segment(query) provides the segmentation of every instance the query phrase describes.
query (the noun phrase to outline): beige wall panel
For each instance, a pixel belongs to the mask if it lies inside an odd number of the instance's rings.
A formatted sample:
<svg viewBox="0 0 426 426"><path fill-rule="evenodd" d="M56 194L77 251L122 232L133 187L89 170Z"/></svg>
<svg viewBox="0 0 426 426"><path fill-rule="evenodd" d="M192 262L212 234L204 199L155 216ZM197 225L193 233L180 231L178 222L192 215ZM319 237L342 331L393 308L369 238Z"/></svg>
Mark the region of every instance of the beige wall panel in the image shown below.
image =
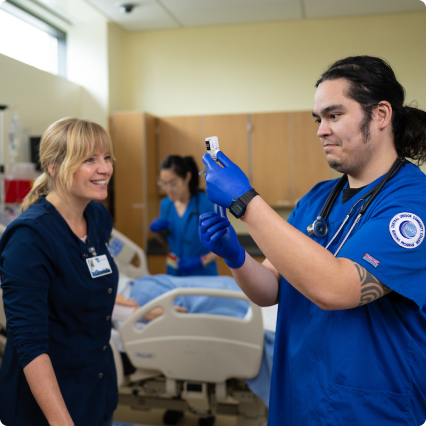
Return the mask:
<svg viewBox="0 0 426 426"><path fill-rule="evenodd" d="M294 180L293 182L295 202L301 198L317 183L321 181L331 179L332 173L327 163L322 144L316 134L319 126L314 122L311 111L292 112L291 122L292 130L293 171Z"/></svg>
<svg viewBox="0 0 426 426"><path fill-rule="evenodd" d="M204 116L204 131L205 137L214 136L218 136L219 145L221 150L247 174L249 173L248 164L248 134L247 130L248 116L247 114L237 114L233 115L222 115ZM206 152L205 145L203 154Z"/></svg>
<svg viewBox="0 0 426 426"><path fill-rule="evenodd" d="M422 108L426 108L426 86L423 79L426 74L426 62L424 53L426 36L426 7L424 11L379 15L292 20L259 23L181 28L170 30L125 32L121 53L123 74L121 92L123 103L122 108L149 111L156 116L230 114L244 111L261 112L307 110L312 108L316 82L324 70L336 60L353 55L372 55L386 58L392 66L398 78L407 90L407 104L416 99ZM333 28L333 32L339 36L330 43L315 43L322 34L325 28ZM374 42L378 33L383 38L384 42ZM421 4L420 0L409 0ZM325 7L327 2L320 2Z"/></svg>
<svg viewBox="0 0 426 426"><path fill-rule="evenodd" d="M267 203L273 206L285 206L290 204L289 191L290 185L289 152L289 113L265 113L265 114L252 114L252 163L253 177L251 182L253 186Z"/></svg>
<svg viewBox="0 0 426 426"><path fill-rule="evenodd" d="M141 247L145 248L143 215L144 211L143 186L142 172L143 162L144 118L142 113L116 113L111 118L111 137L113 142L116 159L114 174L114 187L115 227Z"/></svg>

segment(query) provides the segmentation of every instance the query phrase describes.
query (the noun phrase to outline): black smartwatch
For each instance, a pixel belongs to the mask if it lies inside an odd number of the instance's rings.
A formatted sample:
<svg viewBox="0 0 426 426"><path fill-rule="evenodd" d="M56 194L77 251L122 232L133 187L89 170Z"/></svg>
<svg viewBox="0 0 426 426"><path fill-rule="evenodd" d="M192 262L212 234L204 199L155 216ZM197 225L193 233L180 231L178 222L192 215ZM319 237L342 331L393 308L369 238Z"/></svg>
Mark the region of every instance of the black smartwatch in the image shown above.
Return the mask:
<svg viewBox="0 0 426 426"><path fill-rule="evenodd" d="M238 198L232 201L229 207L229 211L238 219L244 216L248 204L256 195L260 195L253 189L251 189Z"/></svg>

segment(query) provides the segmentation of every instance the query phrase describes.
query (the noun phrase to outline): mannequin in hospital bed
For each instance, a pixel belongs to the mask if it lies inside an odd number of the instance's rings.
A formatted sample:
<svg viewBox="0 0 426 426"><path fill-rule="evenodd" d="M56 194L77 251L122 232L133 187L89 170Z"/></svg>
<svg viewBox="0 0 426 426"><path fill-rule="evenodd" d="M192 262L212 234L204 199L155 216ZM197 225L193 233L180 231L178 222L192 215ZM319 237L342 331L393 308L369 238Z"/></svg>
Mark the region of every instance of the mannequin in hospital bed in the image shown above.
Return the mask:
<svg viewBox="0 0 426 426"><path fill-rule="evenodd" d="M115 316L113 316L114 321L122 317L127 318L132 313L137 310L140 306L137 301L125 297L117 293L115 304ZM164 313L164 309L161 307L157 307L152 310L146 314L143 318L144 322L150 321L160 316ZM179 312L189 312L186 308L178 306L174 306L174 309Z"/></svg>
<svg viewBox="0 0 426 426"><path fill-rule="evenodd" d="M178 288L209 288L242 291L233 278L225 276L177 277L166 275L154 275L144 276L134 280L120 273L117 297L112 317L114 329L112 335L120 351L125 352L116 330L124 320L130 316L135 310L168 291ZM180 312L214 314L244 318L247 314L249 303L243 300L204 296L178 296L174 303L174 309ZM269 389L272 366L272 357L275 338L275 327L277 311L277 305L266 308L262 308L263 320L265 332L265 339L264 352L259 373L255 378L246 381L251 390L264 401L267 407L269 403ZM152 310L144 317L144 321L150 321L163 314L163 308L159 307Z"/></svg>

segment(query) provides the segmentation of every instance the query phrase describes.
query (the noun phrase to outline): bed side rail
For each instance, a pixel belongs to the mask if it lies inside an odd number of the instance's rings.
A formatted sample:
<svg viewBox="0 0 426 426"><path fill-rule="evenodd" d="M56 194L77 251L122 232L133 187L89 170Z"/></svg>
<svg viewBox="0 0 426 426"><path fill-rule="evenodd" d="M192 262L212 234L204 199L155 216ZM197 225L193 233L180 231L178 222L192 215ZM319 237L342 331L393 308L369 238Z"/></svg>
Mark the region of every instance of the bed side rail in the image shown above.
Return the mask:
<svg viewBox="0 0 426 426"><path fill-rule="evenodd" d="M113 228L109 243L111 253L114 257L114 259L120 272L125 274L131 278L139 278L140 276L149 275L148 265L146 255L143 249L136 244L122 233Z"/></svg>
<svg viewBox="0 0 426 426"><path fill-rule="evenodd" d="M222 383L231 378L252 378L258 373L263 351L264 330L261 309L240 292L227 290L198 288L181 288L166 293L140 308L121 325L119 333L131 362L136 368L158 370L168 378L214 383ZM189 295L220 297L247 300L251 307L250 315L243 319L221 315L178 313L173 308L173 302L179 295ZM164 314L147 324L141 330L139 321L150 311L159 306L164 308Z"/></svg>

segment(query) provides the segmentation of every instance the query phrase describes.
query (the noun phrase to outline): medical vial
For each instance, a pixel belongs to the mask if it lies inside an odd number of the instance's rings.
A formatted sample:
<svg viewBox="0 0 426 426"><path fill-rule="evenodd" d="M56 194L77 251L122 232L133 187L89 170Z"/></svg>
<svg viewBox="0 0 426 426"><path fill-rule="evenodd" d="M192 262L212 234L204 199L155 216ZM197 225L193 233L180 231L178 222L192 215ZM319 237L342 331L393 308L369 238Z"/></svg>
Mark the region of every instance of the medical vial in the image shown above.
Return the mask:
<svg viewBox="0 0 426 426"><path fill-rule="evenodd" d="M208 153L209 153L213 160L217 161L217 153L219 150L218 136L212 136L210 137L205 138L206 148Z"/></svg>

